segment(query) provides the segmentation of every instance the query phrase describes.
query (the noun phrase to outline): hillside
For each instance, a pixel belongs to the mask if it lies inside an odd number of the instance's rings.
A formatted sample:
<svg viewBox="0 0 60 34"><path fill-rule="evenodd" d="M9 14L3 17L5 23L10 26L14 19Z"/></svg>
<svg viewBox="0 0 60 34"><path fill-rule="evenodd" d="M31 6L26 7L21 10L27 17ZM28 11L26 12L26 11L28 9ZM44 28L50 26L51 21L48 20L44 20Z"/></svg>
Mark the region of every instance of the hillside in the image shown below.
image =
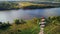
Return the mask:
<svg viewBox="0 0 60 34"><path fill-rule="evenodd" d="M9 24L9 22L5 23L1 23L0 21L1 24L0 25L0 34L38 34L40 29L38 24L39 20L40 19L35 18L31 20L26 20L18 19L14 20L14 23L13 24Z"/></svg>
<svg viewBox="0 0 60 34"><path fill-rule="evenodd" d="M18 19L14 20L14 23L10 24L8 23L10 22L4 23L0 22L0 34L38 34L40 30L39 23L41 19L42 18L34 18L30 20L26 20ZM47 18L46 17L46 22L48 22L44 25L46 25L44 29L44 34L60 34L60 16L51 16Z"/></svg>

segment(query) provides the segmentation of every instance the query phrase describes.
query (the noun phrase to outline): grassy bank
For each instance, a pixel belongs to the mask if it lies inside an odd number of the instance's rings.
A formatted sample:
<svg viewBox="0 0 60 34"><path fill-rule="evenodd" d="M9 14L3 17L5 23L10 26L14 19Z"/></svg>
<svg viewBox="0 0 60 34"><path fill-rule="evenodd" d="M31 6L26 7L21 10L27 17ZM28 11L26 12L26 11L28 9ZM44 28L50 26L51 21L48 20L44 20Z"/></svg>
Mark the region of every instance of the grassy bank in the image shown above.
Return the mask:
<svg viewBox="0 0 60 34"><path fill-rule="evenodd" d="M0 33L1 34L38 34L40 30L39 25L38 26L39 19L35 18L31 20L27 20L23 21L25 20L21 20L17 19L13 21L15 22L12 24L6 23L8 24L5 23L3 25L1 22ZM9 26L7 25L9 24Z"/></svg>
<svg viewBox="0 0 60 34"><path fill-rule="evenodd" d="M45 30L44 28L45 34L60 34L60 16L53 16L48 18L47 17L47 21L48 23L46 25Z"/></svg>
<svg viewBox="0 0 60 34"><path fill-rule="evenodd" d="M0 34L38 34L40 30L39 23L41 20L41 18L34 18L30 20L17 19L13 21L15 22L12 24L8 23L10 22L4 23L0 22ZM51 16L47 18L46 17L46 22L48 22L44 25L46 25L44 29L44 34L60 34L60 16Z"/></svg>

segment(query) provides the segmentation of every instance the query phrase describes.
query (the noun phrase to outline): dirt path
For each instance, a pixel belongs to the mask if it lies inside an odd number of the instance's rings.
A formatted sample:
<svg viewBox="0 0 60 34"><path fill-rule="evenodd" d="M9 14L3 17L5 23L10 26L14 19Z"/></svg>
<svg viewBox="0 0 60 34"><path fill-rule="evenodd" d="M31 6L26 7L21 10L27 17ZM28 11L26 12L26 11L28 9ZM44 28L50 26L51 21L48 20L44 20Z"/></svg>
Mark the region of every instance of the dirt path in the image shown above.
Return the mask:
<svg viewBox="0 0 60 34"><path fill-rule="evenodd" d="M39 34L44 34L44 30L45 24L46 23L44 17L42 17L40 24L40 30Z"/></svg>
<svg viewBox="0 0 60 34"><path fill-rule="evenodd" d="M38 33L40 34L44 34L44 28L41 28L40 32Z"/></svg>

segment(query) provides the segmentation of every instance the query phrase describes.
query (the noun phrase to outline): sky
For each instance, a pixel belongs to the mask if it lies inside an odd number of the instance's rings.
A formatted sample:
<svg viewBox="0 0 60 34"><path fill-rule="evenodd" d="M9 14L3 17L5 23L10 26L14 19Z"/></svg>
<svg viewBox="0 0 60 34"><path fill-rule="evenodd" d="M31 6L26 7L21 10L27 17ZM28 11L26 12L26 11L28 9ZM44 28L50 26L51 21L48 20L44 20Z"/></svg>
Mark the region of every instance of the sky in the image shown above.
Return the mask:
<svg viewBox="0 0 60 34"><path fill-rule="evenodd" d="M0 0L1 1L56 1L54 0Z"/></svg>
<svg viewBox="0 0 60 34"><path fill-rule="evenodd" d="M60 2L60 0L0 0L1 1L47 1L56 2Z"/></svg>
<svg viewBox="0 0 60 34"><path fill-rule="evenodd" d="M35 0L0 0L1 1L37 1Z"/></svg>

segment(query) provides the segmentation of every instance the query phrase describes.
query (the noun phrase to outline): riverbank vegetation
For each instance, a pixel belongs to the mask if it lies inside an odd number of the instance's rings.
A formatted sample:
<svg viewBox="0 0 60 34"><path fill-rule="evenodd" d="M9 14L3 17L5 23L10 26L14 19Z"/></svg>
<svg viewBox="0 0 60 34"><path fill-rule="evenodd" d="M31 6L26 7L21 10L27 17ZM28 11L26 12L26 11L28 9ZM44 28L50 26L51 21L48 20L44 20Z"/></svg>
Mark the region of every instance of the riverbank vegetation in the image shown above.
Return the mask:
<svg viewBox="0 0 60 34"><path fill-rule="evenodd" d="M19 3L9 2L0 2L0 10L6 10L15 9L19 9L18 4Z"/></svg>
<svg viewBox="0 0 60 34"><path fill-rule="evenodd" d="M38 34L40 32L40 28L39 25L40 27L39 23L41 20L41 18L34 18L30 20L19 19L15 19L14 22L15 23L10 24L9 21L6 23L4 23L0 22L0 34ZM46 24L44 25L46 25L44 29L44 34L60 34L60 16L52 16L47 18L46 19Z"/></svg>
<svg viewBox="0 0 60 34"><path fill-rule="evenodd" d="M59 7L59 5L55 6L53 4L51 5L47 4L43 4L36 2L0 2L0 10L6 10L19 9L41 9L48 8L52 8Z"/></svg>
<svg viewBox="0 0 60 34"><path fill-rule="evenodd" d="M39 19L35 18L31 20L27 20L19 19L14 20L14 23L13 24L9 24L9 22L7 23L1 23L0 26L0 34L38 34L40 30L39 25L38 26Z"/></svg>
<svg viewBox="0 0 60 34"><path fill-rule="evenodd" d="M60 16L54 16L47 18L47 20L48 23L46 23L46 26L44 30L46 31L44 31L45 33L46 34L60 34Z"/></svg>

